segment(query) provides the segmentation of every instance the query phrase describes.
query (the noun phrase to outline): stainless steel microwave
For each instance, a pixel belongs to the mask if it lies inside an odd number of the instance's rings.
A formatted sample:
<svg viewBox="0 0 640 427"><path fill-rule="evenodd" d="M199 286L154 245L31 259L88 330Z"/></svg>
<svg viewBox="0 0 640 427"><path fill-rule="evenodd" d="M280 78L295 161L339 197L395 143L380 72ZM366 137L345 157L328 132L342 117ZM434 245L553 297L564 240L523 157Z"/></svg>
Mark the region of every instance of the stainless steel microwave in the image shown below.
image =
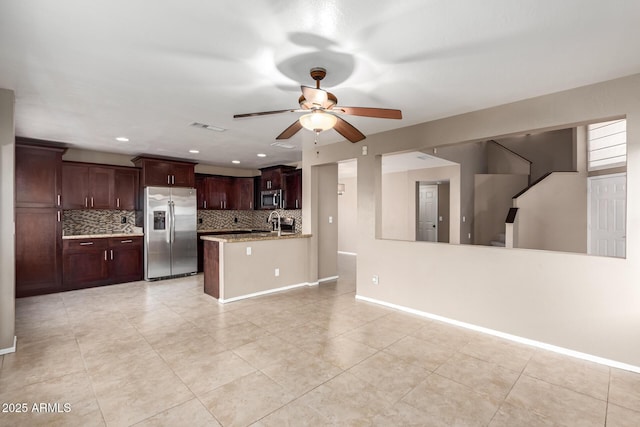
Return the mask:
<svg viewBox="0 0 640 427"><path fill-rule="evenodd" d="M262 209L283 209L283 204L282 189L279 190L273 190L261 191L260 205Z"/></svg>

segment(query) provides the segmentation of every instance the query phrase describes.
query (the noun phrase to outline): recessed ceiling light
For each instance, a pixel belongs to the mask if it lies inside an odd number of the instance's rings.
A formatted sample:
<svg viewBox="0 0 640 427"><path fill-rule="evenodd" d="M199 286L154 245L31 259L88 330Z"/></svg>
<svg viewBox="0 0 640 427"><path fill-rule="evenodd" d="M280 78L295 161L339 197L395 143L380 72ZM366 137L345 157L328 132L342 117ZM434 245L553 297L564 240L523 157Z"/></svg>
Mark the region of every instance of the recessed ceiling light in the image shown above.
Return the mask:
<svg viewBox="0 0 640 427"><path fill-rule="evenodd" d="M115 139L120 142L127 142L130 140L126 137L116 137Z"/></svg>
<svg viewBox="0 0 640 427"><path fill-rule="evenodd" d="M240 164L240 161L238 160L232 160L232 163L235 164Z"/></svg>
<svg viewBox="0 0 640 427"><path fill-rule="evenodd" d="M262 153L257 154L258 157L266 157L266 154Z"/></svg>
<svg viewBox="0 0 640 427"><path fill-rule="evenodd" d="M189 150L189 153L197 154L201 151L198 150L193 149Z"/></svg>

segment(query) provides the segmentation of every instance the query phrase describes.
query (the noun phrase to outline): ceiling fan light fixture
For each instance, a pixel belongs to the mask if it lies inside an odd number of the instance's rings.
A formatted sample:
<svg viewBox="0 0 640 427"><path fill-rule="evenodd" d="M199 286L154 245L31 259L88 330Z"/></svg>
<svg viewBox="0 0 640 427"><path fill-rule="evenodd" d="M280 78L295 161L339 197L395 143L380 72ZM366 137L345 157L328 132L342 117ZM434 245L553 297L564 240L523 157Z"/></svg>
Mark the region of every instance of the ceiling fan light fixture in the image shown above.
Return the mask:
<svg viewBox="0 0 640 427"><path fill-rule="evenodd" d="M313 131L317 133L330 129L334 127L337 121L337 117L331 114L326 113L321 111L316 111L304 115L299 118L300 124L306 129Z"/></svg>

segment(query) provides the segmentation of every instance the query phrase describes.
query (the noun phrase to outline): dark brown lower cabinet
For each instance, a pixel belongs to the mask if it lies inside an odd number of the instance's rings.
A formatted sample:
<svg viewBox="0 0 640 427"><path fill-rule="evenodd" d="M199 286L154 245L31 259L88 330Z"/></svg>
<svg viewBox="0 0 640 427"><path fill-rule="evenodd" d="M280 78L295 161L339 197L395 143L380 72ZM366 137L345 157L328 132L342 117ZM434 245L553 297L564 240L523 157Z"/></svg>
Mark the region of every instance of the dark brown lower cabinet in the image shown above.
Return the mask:
<svg viewBox="0 0 640 427"><path fill-rule="evenodd" d="M142 280L143 276L143 241L142 237L133 237L131 238L109 238L109 255L110 283L121 283Z"/></svg>
<svg viewBox="0 0 640 427"><path fill-rule="evenodd" d="M64 290L70 290L79 289L106 284L109 278L108 261L108 239L73 239L63 241L63 274Z"/></svg>
<svg viewBox="0 0 640 427"><path fill-rule="evenodd" d="M16 296L23 297L58 292L62 290L62 248L61 243L62 227L60 219L61 211L55 208L15 208L15 230L16 268L15 272Z"/></svg>
<svg viewBox="0 0 640 427"><path fill-rule="evenodd" d="M72 239L64 240L63 247L63 290L71 290L118 283L141 280L143 275L142 266L142 237L136 236L127 238L116 238Z"/></svg>

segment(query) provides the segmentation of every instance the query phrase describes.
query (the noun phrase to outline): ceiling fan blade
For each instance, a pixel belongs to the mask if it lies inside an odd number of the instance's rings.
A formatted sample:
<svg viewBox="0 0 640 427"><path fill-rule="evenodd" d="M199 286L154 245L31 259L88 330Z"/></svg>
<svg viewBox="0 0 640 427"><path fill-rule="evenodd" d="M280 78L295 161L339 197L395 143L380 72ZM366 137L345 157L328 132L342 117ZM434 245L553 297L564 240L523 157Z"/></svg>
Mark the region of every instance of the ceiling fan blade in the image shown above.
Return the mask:
<svg viewBox="0 0 640 427"><path fill-rule="evenodd" d="M258 112L254 113L238 114L234 115L233 118L240 118L251 117L267 115L278 114L286 112L293 112L296 110L287 109L285 110L278 110L274 111Z"/></svg>
<svg viewBox="0 0 640 427"><path fill-rule="evenodd" d="M324 107L328 102L328 96L326 91L324 90L306 86L301 86L301 88L304 98L309 102L320 107L326 108Z"/></svg>
<svg viewBox="0 0 640 427"><path fill-rule="evenodd" d="M340 117L336 116L337 120L334 129L344 137L353 143L360 141L366 138L364 134L363 134L353 126L349 123Z"/></svg>
<svg viewBox="0 0 640 427"><path fill-rule="evenodd" d="M303 128L299 120L297 120L292 124L279 135L275 138L278 140L283 139L287 139L291 137Z"/></svg>
<svg viewBox="0 0 640 427"><path fill-rule="evenodd" d="M401 110L391 109L376 108L358 107L350 107L336 106L330 111L335 111L339 112L341 111L345 114L359 116L378 118L393 119L402 119L402 114Z"/></svg>

